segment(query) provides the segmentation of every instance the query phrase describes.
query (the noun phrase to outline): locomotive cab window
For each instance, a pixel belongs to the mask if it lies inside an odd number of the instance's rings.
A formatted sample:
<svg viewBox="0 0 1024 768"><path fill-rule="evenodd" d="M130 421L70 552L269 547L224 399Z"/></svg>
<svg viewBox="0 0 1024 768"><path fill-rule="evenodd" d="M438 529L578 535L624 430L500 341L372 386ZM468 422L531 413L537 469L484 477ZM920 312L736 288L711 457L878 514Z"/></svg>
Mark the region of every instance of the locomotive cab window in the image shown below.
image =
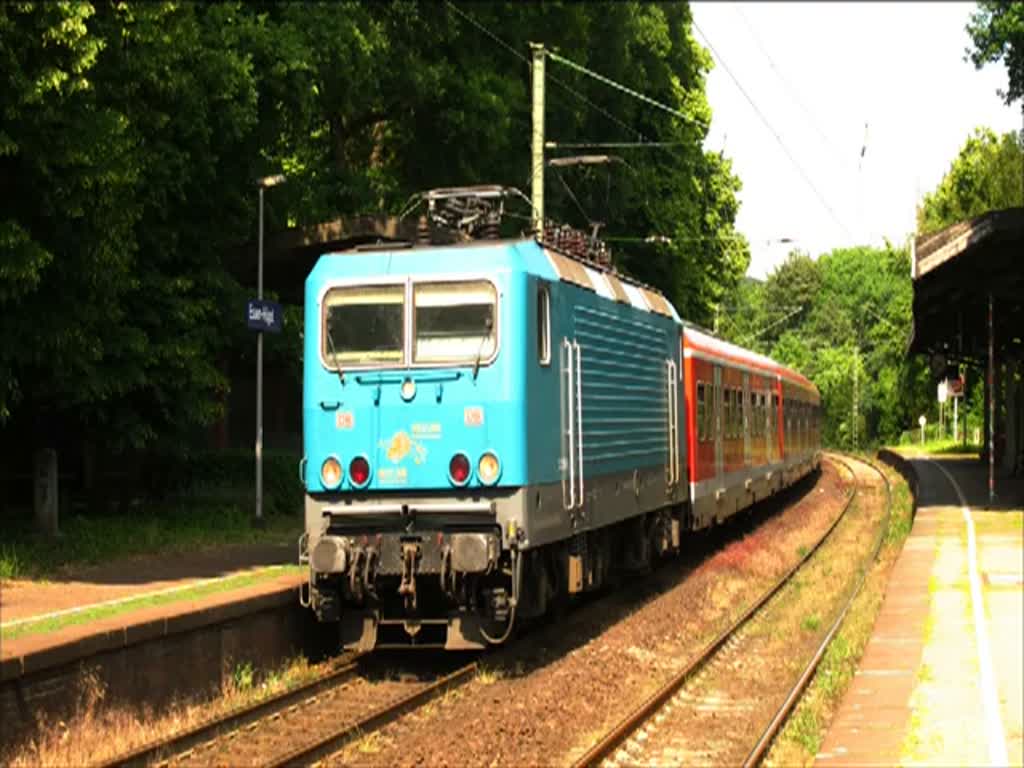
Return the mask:
<svg viewBox="0 0 1024 768"><path fill-rule="evenodd" d="M538 284L537 299L537 330L538 360L541 365L550 365L550 294L548 286L543 284Z"/></svg>
<svg viewBox="0 0 1024 768"><path fill-rule="evenodd" d="M497 347L496 318L497 297L494 285L485 281L418 283L413 288L414 317L413 363L486 363L494 356Z"/></svg>
<svg viewBox="0 0 1024 768"><path fill-rule="evenodd" d="M321 354L326 366L333 368L403 362L405 285L336 287L327 292L323 302L324 307Z"/></svg>

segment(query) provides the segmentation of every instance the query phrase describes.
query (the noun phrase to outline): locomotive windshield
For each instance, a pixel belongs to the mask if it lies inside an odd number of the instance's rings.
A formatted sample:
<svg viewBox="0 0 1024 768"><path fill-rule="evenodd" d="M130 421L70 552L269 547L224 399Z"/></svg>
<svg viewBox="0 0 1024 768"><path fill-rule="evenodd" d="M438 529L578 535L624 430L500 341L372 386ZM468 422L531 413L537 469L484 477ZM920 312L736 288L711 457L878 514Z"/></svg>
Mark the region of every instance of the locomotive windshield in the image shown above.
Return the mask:
<svg viewBox="0 0 1024 768"><path fill-rule="evenodd" d="M361 366L390 362L401 362L403 358L404 297L406 288L402 285L385 286L359 286L334 288L327 293L324 300L325 326L324 358L334 367Z"/></svg>
<svg viewBox="0 0 1024 768"><path fill-rule="evenodd" d="M495 321L496 293L493 285L486 281L415 284L413 292L415 338L414 342L413 357L415 363L438 363L471 362L491 359L496 348Z"/></svg>
<svg viewBox="0 0 1024 768"><path fill-rule="evenodd" d="M412 285L412 324L411 363L416 364L477 364L491 360L497 348L496 319L497 296L495 287L488 281L449 281L445 282L417 282ZM406 285L339 286L328 291L324 300L324 335L322 353L326 366L342 370L353 367L380 367L406 364L405 332L406 322Z"/></svg>

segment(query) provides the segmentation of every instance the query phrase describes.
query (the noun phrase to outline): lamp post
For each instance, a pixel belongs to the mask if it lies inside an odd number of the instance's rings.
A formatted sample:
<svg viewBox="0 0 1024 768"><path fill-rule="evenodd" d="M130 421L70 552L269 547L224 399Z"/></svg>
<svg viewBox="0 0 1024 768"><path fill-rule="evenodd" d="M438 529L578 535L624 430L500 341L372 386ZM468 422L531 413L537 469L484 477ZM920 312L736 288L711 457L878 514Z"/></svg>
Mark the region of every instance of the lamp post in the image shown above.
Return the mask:
<svg viewBox="0 0 1024 768"><path fill-rule="evenodd" d="M263 330L257 332L256 419L255 457L256 467L256 496L255 517L256 525L261 525L263 520L262 512L263 500L262 453L263 443ZM258 269L258 299L263 300L263 252L264 230L264 190L283 183L287 180L281 173L261 178L256 181L259 193Z"/></svg>

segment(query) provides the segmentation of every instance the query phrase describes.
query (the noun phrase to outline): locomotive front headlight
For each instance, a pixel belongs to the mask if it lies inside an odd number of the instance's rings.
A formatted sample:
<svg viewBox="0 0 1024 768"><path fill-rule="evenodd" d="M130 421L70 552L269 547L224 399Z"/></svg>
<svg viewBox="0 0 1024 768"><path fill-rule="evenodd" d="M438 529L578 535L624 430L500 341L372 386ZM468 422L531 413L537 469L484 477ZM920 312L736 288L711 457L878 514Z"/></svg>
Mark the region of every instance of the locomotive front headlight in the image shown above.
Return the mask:
<svg viewBox="0 0 1024 768"><path fill-rule="evenodd" d="M324 487L331 490L335 489L340 485L343 475L343 469L339 460L335 456L331 456L323 461L321 468L320 477Z"/></svg>
<svg viewBox="0 0 1024 768"><path fill-rule="evenodd" d="M484 484L491 485L496 481L500 473L500 463L497 456L492 452L488 451L481 456L478 462L477 472L480 479Z"/></svg>
<svg viewBox="0 0 1024 768"><path fill-rule="evenodd" d="M408 401L412 400L416 393L416 385L414 380L410 378L406 378L401 384L400 393L403 400Z"/></svg>

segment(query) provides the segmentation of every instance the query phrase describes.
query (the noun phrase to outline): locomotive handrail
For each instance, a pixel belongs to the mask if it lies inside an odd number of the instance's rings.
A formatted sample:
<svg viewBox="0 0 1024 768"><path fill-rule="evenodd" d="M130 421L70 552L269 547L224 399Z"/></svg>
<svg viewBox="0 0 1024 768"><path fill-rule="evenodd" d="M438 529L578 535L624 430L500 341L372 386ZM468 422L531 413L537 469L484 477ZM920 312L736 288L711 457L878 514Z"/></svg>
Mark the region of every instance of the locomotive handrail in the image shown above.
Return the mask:
<svg viewBox="0 0 1024 768"><path fill-rule="evenodd" d="M582 509L584 502L583 441L583 417L582 394L582 362L580 344L574 340L573 345L576 355L575 375L576 381L577 435L579 491L577 502L577 506Z"/></svg>
<svg viewBox="0 0 1024 768"><path fill-rule="evenodd" d="M407 379L412 379L419 383L429 383L455 381L462 377L463 372L458 370L443 372L419 373L415 371L399 374L379 374L372 378L367 375L355 375L357 383L365 385L396 384L401 384Z"/></svg>
<svg viewBox="0 0 1024 768"><path fill-rule="evenodd" d="M566 352L566 386L567 398L566 402L568 417L566 452L567 452L569 476L569 497L567 502L562 495L565 508L572 511L576 507L575 490L575 393L573 375L573 348L568 338L563 338L563 348Z"/></svg>
<svg viewBox="0 0 1024 768"><path fill-rule="evenodd" d="M402 504L394 503L375 504L369 503L360 503L342 504L324 509L324 514L328 515L342 512L347 515L389 514L407 512L435 513L448 512L479 512L492 513L496 510L493 502L451 501L453 502L428 502L418 503L414 502Z"/></svg>
<svg viewBox="0 0 1024 768"><path fill-rule="evenodd" d="M669 488L673 488L678 484L680 475L679 466L678 433L678 391L676 385L676 373L678 369L674 360L670 358L666 360L667 396L668 440L668 461L667 472Z"/></svg>

